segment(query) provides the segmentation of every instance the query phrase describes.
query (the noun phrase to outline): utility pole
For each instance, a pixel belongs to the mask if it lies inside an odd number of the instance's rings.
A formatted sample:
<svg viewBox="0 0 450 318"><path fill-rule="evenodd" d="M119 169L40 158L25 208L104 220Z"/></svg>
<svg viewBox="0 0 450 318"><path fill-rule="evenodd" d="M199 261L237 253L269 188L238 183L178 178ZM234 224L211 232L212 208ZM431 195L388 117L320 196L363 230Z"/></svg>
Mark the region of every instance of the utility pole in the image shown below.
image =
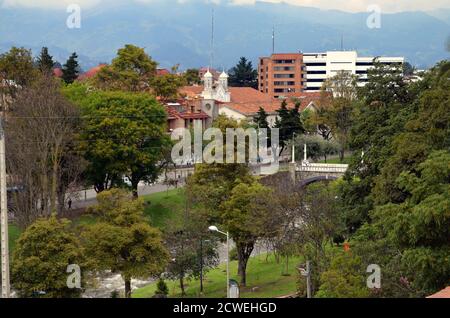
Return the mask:
<svg viewBox="0 0 450 318"><path fill-rule="evenodd" d="M0 195L1 223L1 262L2 284L2 298L10 298L10 289L9 266L9 254L8 231L8 223L7 200L7 193L6 170L5 147L5 136L3 124L3 115L0 119Z"/></svg>
<svg viewBox="0 0 450 318"><path fill-rule="evenodd" d="M306 270L307 274L306 278L307 282L307 298L312 298L311 295L311 274L310 261L307 261L306 264Z"/></svg>

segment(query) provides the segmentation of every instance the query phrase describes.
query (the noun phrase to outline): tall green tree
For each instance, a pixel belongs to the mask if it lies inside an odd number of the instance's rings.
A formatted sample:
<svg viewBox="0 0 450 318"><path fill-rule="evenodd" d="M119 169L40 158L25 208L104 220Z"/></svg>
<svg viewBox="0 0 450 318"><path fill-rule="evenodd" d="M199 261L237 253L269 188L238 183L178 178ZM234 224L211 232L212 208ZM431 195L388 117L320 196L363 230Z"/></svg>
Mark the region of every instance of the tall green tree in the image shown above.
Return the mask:
<svg viewBox="0 0 450 318"><path fill-rule="evenodd" d="M345 152L348 147L348 143L350 132L352 125L352 119L357 91L357 77L345 71L339 71L336 75L325 82L322 88L320 106L316 114L316 122L319 127L324 126L328 127L332 136L340 145L340 150L339 152L341 163L344 159Z"/></svg>
<svg viewBox="0 0 450 318"><path fill-rule="evenodd" d="M62 78L66 84L70 84L74 82L78 77L80 70L80 68L77 60L78 56L74 51L69 58L63 66L62 71L63 73Z"/></svg>
<svg viewBox="0 0 450 318"><path fill-rule="evenodd" d="M31 85L36 80L38 73L34 65L31 51L24 48L13 47L7 52L0 54L0 81L2 81L2 85L0 87L1 98L1 103L8 106L16 96L20 89Z"/></svg>
<svg viewBox="0 0 450 318"><path fill-rule="evenodd" d="M179 89L183 86L187 84L186 79L184 76L177 74L178 67L176 66L171 70L174 72L167 74L161 75L154 77L151 83L152 85L154 94L164 100L172 100L177 98Z"/></svg>
<svg viewBox="0 0 450 318"><path fill-rule="evenodd" d="M294 108L288 109L286 100L283 100L281 106L279 110L277 110L278 116L275 123L275 128L279 128L279 136L280 154L282 153L290 141L297 135L304 134L305 130L303 126L300 110L301 105L299 101L296 102Z"/></svg>
<svg viewBox="0 0 450 318"><path fill-rule="evenodd" d="M48 49L47 47L43 47L41 50L40 55L36 58L36 62L38 67L40 71L44 73L48 73L52 72L55 62L53 61L53 57L49 54Z"/></svg>
<svg viewBox="0 0 450 318"><path fill-rule="evenodd" d="M418 94L426 87L428 80L413 87L405 83L399 66L386 66L375 62L375 67L369 71L367 85L357 90L358 100L354 109L348 141L350 149L354 151L349 169L346 176L346 182L341 185L340 197L344 216L348 231L352 233L358 229L364 222L368 220L369 212L373 207L373 198L371 194L375 178L380 172L385 162L393 154L392 145L393 139L402 131L409 118L413 116L418 106Z"/></svg>
<svg viewBox="0 0 450 318"><path fill-rule="evenodd" d="M144 49L133 45L128 44L118 50L117 55L113 60L111 65L102 68L98 73L94 81L95 85L100 88L110 90L119 90L136 92L141 91L151 91L152 81L156 75L157 63L146 53Z"/></svg>
<svg viewBox="0 0 450 318"><path fill-rule="evenodd" d="M82 289L75 288L71 289L67 284L68 275L67 271L68 265L77 264L84 270L84 259L83 249L78 238L71 230L70 221L66 220L59 220L54 216L47 219L40 219L35 222L24 231L19 238L16 244L12 259L11 275L13 287L18 291L21 297L70 298L81 296Z"/></svg>
<svg viewBox="0 0 450 318"><path fill-rule="evenodd" d="M257 241L266 235L266 231L265 223L268 216L271 212L270 204L267 203L270 196L270 190L259 183L255 181L251 183L240 183L232 189L230 198L222 203L221 208L221 222L229 233L236 245L238 260L238 274L240 277L240 282L242 286L246 286L247 271L247 264Z"/></svg>
<svg viewBox="0 0 450 318"><path fill-rule="evenodd" d="M125 190L114 189L102 193L97 196L98 205L92 208L90 212L99 217L99 222L88 226L82 234L82 238L86 253L88 268L99 270L110 270L114 273L120 273L125 282L125 294L126 298L131 298L131 278L146 278L159 275L165 270L169 257L168 252L164 246L162 236L159 230L150 226L144 215L144 202L140 199L133 199Z"/></svg>
<svg viewBox="0 0 450 318"><path fill-rule="evenodd" d="M85 159L89 162L86 171L86 177L89 183L93 184L97 192L103 191L115 186L121 186L123 176L127 176L131 182L131 186L134 196L138 196L138 185L140 181L153 182L157 179L161 172L165 156L165 150L172 144L166 132L167 116L163 107L150 95L142 93L101 91L89 92L86 86L76 85L65 90L68 97L81 106L83 126L81 149L85 154Z"/></svg>
<svg viewBox="0 0 450 318"><path fill-rule="evenodd" d="M187 69L184 74L183 74L186 81L187 85L197 85L201 83L201 79L199 74L199 70L194 68L190 68L192 69Z"/></svg>
<svg viewBox="0 0 450 318"><path fill-rule="evenodd" d="M241 57L237 65L230 69L229 74L229 86L234 87L251 87L256 89L258 84L257 78L258 74L257 70L253 68L252 62L247 60L245 57Z"/></svg>

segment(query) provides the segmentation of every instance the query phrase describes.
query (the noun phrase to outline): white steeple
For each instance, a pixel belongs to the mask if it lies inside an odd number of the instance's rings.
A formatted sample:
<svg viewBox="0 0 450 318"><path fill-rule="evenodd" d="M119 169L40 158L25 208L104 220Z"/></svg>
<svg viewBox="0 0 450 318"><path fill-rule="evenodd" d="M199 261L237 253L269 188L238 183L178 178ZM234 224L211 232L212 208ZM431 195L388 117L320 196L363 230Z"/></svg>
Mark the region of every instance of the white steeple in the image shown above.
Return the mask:
<svg viewBox="0 0 450 318"><path fill-rule="evenodd" d="M213 83L214 79L212 74L209 69L208 70L203 77L204 87L204 89L202 93L202 97L205 99L214 99Z"/></svg>

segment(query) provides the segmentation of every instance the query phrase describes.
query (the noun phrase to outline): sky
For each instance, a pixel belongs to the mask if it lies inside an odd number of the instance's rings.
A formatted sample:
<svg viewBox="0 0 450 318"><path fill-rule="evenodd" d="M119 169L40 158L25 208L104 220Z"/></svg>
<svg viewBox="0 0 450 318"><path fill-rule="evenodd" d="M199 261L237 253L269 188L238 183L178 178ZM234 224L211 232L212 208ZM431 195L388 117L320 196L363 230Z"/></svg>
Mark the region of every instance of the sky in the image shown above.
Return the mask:
<svg viewBox="0 0 450 318"><path fill-rule="evenodd" d="M162 1L174 1L181 5L185 3L194 1L208 3L214 3L218 5L252 5L257 1L277 3L284 2L295 5L314 7L326 10L335 9L350 12L363 12L368 11L369 6L374 5L378 5L382 12L388 13L408 11L430 11L443 8L450 8L450 0L0 0L4 7L18 7L55 8L61 9L66 7L70 4L78 4L83 8L94 7L97 5L106 5L112 2L125 2L129 3L136 2L146 3Z"/></svg>

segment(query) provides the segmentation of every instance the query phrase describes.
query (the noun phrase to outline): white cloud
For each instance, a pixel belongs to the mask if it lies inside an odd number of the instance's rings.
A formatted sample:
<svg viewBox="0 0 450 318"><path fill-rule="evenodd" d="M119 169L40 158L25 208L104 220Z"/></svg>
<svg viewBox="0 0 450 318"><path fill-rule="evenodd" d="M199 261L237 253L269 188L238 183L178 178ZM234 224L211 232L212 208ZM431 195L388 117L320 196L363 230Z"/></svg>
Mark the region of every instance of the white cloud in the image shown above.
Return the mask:
<svg viewBox="0 0 450 318"><path fill-rule="evenodd" d="M383 13L384 12L419 11L428 11L441 8L450 8L450 0L359 0L203 0L201 2L208 3L222 4L226 3L236 5L253 5L256 1L276 3L284 2L295 5L314 7L322 9L333 9L352 12L366 12L369 5L379 5ZM98 3L106 4L120 1L129 3L134 1L144 3L158 2L163 0L2 0L3 6L10 7L18 6L27 7L64 8L73 3L79 4L83 8L88 8L100 4ZM171 0L181 4L193 1L201 1L199 0Z"/></svg>
<svg viewBox="0 0 450 318"><path fill-rule="evenodd" d="M78 4L82 8L87 8L92 7L97 5L104 0L3 0L2 5L4 7L19 7L42 8L49 8L60 9L67 8L71 4Z"/></svg>
<svg viewBox="0 0 450 318"><path fill-rule="evenodd" d="M352 12L365 12L370 5L377 5L381 8L382 12L391 12L414 11L428 11L441 8L450 8L450 0L371 0L283 0L257 0L260 1L277 3L282 2L297 5L313 7L324 9L333 9ZM247 2L250 0L233 0L236 2Z"/></svg>

